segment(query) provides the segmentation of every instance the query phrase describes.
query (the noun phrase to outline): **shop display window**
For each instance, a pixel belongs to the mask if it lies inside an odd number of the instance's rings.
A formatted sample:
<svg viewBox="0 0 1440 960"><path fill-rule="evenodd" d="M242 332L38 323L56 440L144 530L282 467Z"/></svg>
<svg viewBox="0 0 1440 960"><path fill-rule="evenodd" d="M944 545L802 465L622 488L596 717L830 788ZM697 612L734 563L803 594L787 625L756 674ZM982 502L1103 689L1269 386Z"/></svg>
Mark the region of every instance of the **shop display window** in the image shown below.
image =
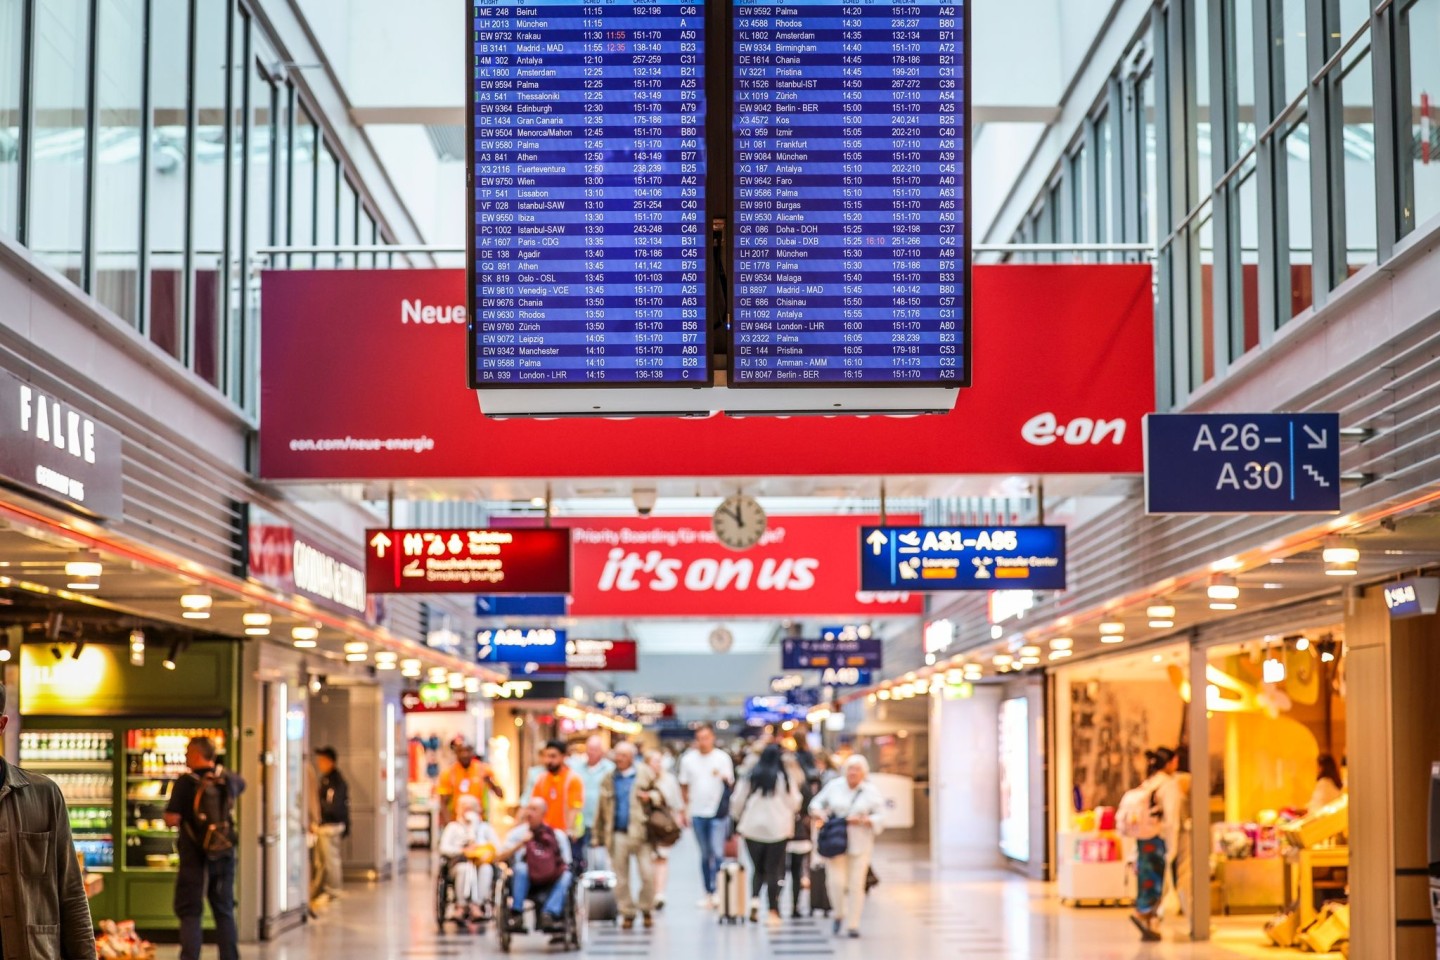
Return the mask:
<svg viewBox="0 0 1440 960"><path fill-rule="evenodd" d="M64 731L28 730L20 734L20 762L25 768L49 777L57 784L66 802L74 844L88 872L110 872L114 866L114 733L101 730L70 730Z"/></svg>
<svg viewBox="0 0 1440 960"><path fill-rule="evenodd" d="M226 739L223 731L216 729L181 728L145 728L126 730L125 785L125 870L174 870L178 868L178 855L175 844L178 830L165 825L163 814L175 782L188 774L185 758L186 745L192 737L207 736L216 744L218 764L224 762Z"/></svg>

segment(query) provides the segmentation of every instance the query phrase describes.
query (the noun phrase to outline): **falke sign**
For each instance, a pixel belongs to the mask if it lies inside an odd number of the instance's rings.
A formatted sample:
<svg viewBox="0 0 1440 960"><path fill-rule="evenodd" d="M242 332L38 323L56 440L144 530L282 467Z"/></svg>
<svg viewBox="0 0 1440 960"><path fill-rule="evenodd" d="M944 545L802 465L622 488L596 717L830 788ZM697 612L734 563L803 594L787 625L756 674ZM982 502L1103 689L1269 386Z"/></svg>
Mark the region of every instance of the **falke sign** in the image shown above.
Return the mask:
<svg viewBox="0 0 1440 960"><path fill-rule="evenodd" d="M43 497L100 518L119 518L123 515L121 434L91 417L86 412L10 374L0 370L0 478Z"/></svg>
<svg viewBox="0 0 1440 960"><path fill-rule="evenodd" d="M766 417L498 420L483 417L467 378L464 270L318 270L265 272L262 285L260 475L265 479L326 481L424 478L633 476L636 451L644 451L645 473L652 476L1025 474L1139 474L1143 468L1142 417L1154 409L1152 270L1144 265L994 265L974 267L974 385L962 391L952 414L901 419L880 416L789 419ZM313 390L316 356L346 373Z"/></svg>
<svg viewBox="0 0 1440 960"><path fill-rule="evenodd" d="M773 517L759 545L742 553L729 550L717 541L708 518L568 519L575 573L570 610L571 616L757 616L854 615L865 617L921 613L922 599L908 592L861 593L854 561L854 544L866 517L822 516L818 517Z"/></svg>
<svg viewBox="0 0 1440 960"><path fill-rule="evenodd" d="M366 586L371 593L565 594L570 589L570 543L567 529L374 529L366 531Z"/></svg>

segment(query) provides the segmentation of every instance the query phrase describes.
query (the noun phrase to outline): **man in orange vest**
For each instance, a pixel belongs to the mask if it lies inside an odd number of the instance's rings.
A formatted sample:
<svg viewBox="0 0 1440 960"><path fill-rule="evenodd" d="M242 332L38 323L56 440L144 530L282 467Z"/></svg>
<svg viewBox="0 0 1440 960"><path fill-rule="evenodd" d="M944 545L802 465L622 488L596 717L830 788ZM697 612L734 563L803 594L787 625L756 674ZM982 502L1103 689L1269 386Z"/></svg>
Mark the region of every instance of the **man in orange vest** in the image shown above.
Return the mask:
<svg viewBox="0 0 1440 960"><path fill-rule="evenodd" d="M447 823L456 818L456 802L458 797L464 795L474 796L481 803L482 817L488 812L487 793L492 790L496 797L503 799L503 791L495 782L493 770L490 766L477 758L473 746L462 740L457 740L454 746L457 762L442 774L437 785L437 792L441 801L442 822Z"/></svg>
<svg viewBox="0 0 1440 960"><path fill-rule="evenodd" d="M566 749L564 743L550 740L543 749L541 757L544 768L532 791L532 798L543 800L546 805L545 823L553 829L566 833L572 840L580 838L586 826L583 822L584 784L580 777L565 764Z"/></svg>

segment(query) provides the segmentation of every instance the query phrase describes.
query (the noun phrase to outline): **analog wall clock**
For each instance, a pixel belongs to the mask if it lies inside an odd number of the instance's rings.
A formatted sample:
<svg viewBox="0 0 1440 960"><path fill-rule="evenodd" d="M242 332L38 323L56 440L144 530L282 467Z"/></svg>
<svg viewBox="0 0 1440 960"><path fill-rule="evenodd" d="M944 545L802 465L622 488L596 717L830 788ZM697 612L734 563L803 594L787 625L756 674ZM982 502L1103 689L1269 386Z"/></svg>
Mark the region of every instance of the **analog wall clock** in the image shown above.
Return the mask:
<svg viewBox="0 0 1440 960"><path fill-rule="evenodd" d="M763 509L755 498L738 494L724 500L713 515L712 528L718 540L730 549L739 551L750 549L759 543L767 529L767 518Z"/></svg>

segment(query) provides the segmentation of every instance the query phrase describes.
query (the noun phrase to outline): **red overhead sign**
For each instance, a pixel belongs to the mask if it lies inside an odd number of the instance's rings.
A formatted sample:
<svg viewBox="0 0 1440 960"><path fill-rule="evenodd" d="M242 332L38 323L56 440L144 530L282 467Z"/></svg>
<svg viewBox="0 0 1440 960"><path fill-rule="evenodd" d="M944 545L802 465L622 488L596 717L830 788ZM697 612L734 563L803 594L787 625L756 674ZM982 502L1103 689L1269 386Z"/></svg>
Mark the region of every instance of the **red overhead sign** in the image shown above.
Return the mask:
<svg viewBox="0 0 1440 960"><path fill-rule="evenodd" d="M1152 269L1136 265L1029 265L974 267L974 386L961 390L955 411L947 415L913 417L747 418L592 420L488 420L467 385L464 270L338 270L270 271L263 274L261 477L270 480L378 480L398 478L986 474L1111 474L1143 471L1141 418L1154 409ZM335 374L316 380L321 368Z"/></svg>
<svg viewBox="0 0 1440 960"><path fill-rule="evenodd" d="M566 519L571 537L575 571L570 616L743 617L836 615L862 618L922 613L922 598L916 593L860 593L855 547L861 525L875 523L875 518L856 516L824 516L816 517L772 517L760 545L740 553L720 545L712 530L710 518Z"/></svg>
<svg viewBox="0 0 1440 960"><path fill-rule="evenodd" d="M637 642L633 640L571 639L567 641L566 661L564 665L537 664L534 672L540 674L561 674L569 672L635 672L638 668Z"/></svg>
<svg viewBox="0 0 1440 960"><path fill-rule="evenodd" d="M570 590L570 543L567 529L514 528L501 530L459 529L382 529L366 531L366 589L371 593L563 594Z"/></svg>

